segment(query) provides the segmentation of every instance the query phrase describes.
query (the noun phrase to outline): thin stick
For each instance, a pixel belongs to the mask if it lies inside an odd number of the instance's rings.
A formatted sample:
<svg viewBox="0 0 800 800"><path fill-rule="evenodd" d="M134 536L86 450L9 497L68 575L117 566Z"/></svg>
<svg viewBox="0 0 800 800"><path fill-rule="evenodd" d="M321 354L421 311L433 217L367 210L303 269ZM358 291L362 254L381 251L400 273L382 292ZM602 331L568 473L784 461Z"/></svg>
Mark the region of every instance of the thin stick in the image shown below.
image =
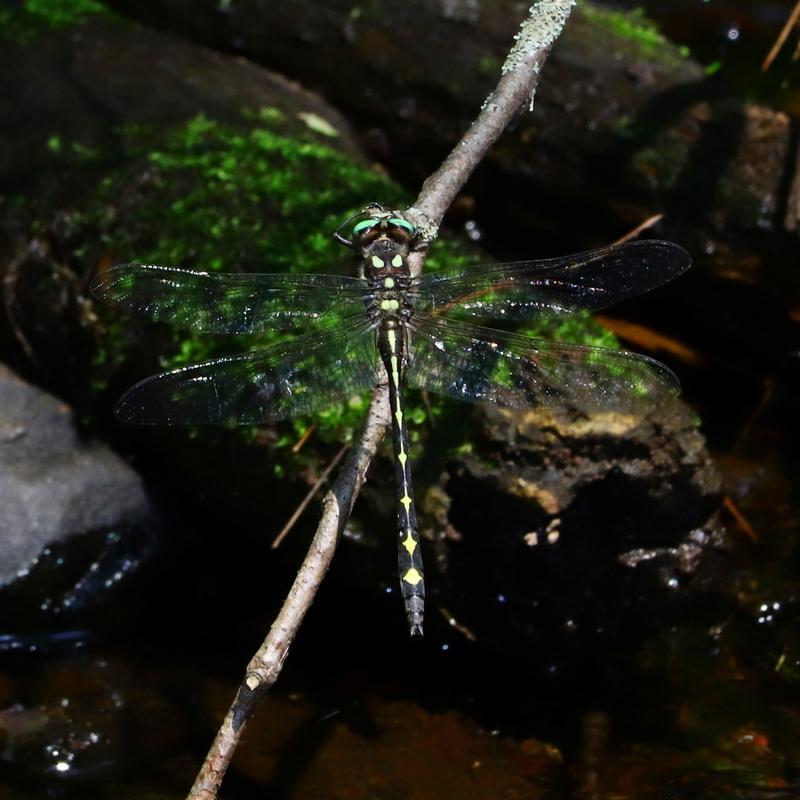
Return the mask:
<svg viewBox="0 0 800 800"><path fill-rule="evenodd" d="M560 34L574 5L574 0L542 0L532 6L516 37L516 42L503 65L501 77L496 88L485 101L479 115L436 172L425 181L417 200L408 212L419 228L425 241L430 242L434 240L443 216L471 174L507 126L523 107L533 110L534 97L543 65L554 43ZM410 261L412 272L416 269L421 270L422 258L415 259L413 253Z"/></svg>
<svg viewBox="0 0 800 800"><path fill-rule="evenodd" d="M245 678L211 747L187 800L214 800L248 718L260 697L276 681L289 648L329 566L338 540L363 482L367 467L375 454L389 424L388 389L385 383L374 391L363 432L346 459L342 471L323 501L323 511L317 531L288 596L266 638L248 666ZM439 169L425 183L409 214L419 226L425 243L433 241L444 213L475 167L517 112L525 106L532 109L534 95L544 61L569 17L575 0L540 0L529 11L506 61L497 87L487 100L479 116ZM412 271L418 274L424 261L424 251L410 257Z"/></svg>
<svg viewBox="0 0 800 800"><path fill-rule="evenodd" d="M784 226L787 231L793 232L797 230L800 225L800 157L795 156L795 160L794 175L791 184L787 200L786 211L784 222Z"/></svg>
<svg viewBox="0 0 800 800"><path fill-rule="evenodd" d="M313 433L315 426L310 424L303 434L296 443L292 446L291 451L293 454L297 454L301 450Z"/></svg>
<svg viewBox="0 0 800 800"><path fill-rule="evenodd" d="M7 319L14 335L25 354L32 363L37 363L33 347L19 325L15 309L16 303L16 293L20 267L29 256L35 252L35 240L19 248L13 258L7 265L3 279L3 299Z"/></svg>
<svg viewBox="0 0 800 800"><path fill-rule="evenodd" d="M291 529L293 528L297 521L311 501L316 495L322 485L344 456L350 446L348 445L343 445L308 492L279 533L275 537L271 546L273 549L277 549Z"/></svg>
<svg viewBox="0 0 800 800"><path fill-rule="evenodd" d="M658 213L648 218L614 242L615 245L620 245L638 237L641 233L659 223L663 218L663 213Z"/></svg>
<svg viewBox="0 0 800 800"><path fill-rule="evenodd" d="M759 539L758 535L730 496L726 495L723 501L724 508L728 511L744 533L753 543L758 543Z"/></svg>
<svg viewBox="0 0 800 800"><path fill-rule="evenodd" d="M779 53L794 26L800 18L800 0L798 1L788 19L764 61L761 68L764 72L768 70Z"/></svg>
<svg viewBox="0 0 800 800"><path fill-rule="evenodd" d="M258 700L277 679L290 646L331 562L340 535L348 519L370 462L382 439L389 422L388 409L388 387L382 386L375 389L364 429L358 441L351 450L339 475L323 501L323 513L316 533L291 589L266 638L248 665L245 677L211 747L204 763L188 796L188 800L214 800L247 721Z"/></svg>

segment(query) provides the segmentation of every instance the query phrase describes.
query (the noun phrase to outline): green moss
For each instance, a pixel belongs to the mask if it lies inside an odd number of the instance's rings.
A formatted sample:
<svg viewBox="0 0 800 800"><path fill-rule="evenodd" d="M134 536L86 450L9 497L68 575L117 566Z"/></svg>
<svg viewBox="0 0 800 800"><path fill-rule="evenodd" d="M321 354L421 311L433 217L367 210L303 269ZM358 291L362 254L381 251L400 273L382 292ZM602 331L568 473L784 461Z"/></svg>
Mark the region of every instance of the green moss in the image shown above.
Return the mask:
<svg viewBox="0 0 800 800"><path fill-rule="evenodd" d="M545 318L523 327L520 332L533 338L546 339L591 346L615 349L619 347L619 343L614 334L593 321L588 312L575 314L564 317Z"/></svg>
<svg viewBox="0 0 800 800"><path fill-rule="evenodd" d="M606 10L583 2L580 7L584 15L591 23L621 39L633 42L637 45L643 57L662 60L666 54L674 52L676 48L660 31L656 25L646 17L644 10L639 8L628 12ZM688 57L690 51L685 46L677 49L682 58Z"/></svg>
<svg viewBox="0 0 800 800"><path fill-rule="evenodd" d="M358 165L325 144L326 134L309 127L283 136L282 129L291 123L274 108L248 113L244 125L223 124L200 115L167 133L138 126L122 132L128 154L138 156L131 167L102 182L84 223L89 230L82 239L100 244L87 247L81 255L89 261L97 261L96 249L114 261L164 264L215 271L284 272L352 272L352 255L333 240L331 234L347 215L361 207L365 198L378 198L402 208L406 200L398 187L380 175ZM162 330L158 336L163 345L150 348L163 354L156 368L171 369L222 355L269 345L294 334L276 330L261 336L211 337ZM127 354L143 350L139 340L146 326L114 310L103 314L109 326L104 348L98 351L99 373L110 376ZM367 398L354 398L352 402L339 404L313 419L317 435L324 439L345 440L363 421ZM58 144L49 148L65 157L76 149L56 136ZM311 422L298 419L291 424L299 436Z"/></svg>
<svg viewBox="0 0 800 800"><path fill-rule="evenodd" d="M169 136L164 146L149 153L157 195L153 207L141 207L135 221L137 246L129 255L135 260L188 264L206 269L306 272L326 271L341 257L341 249L329 236L349 209L356 209L364 197L381 196L399 200L400 192L384 178L357 165L328 146L283 135L261 125L248 131L219 123L200 115Z"/></svg>
<svg viewBox="0 0 800 800"><path fill-rule="evenodd" d="M433 244L426 258L424 273L464 269L477 263L476 258L476 251L474 247L467 244L461 239L456 239L445 235Z"/></svg>
<svg viewBox="0 0 800 800"><path fill-rule="evenodd" d="M479 59L477 69L479 75L484 76L497 75L500 73L502 66L502 60L494 56L484 56Z"/></svg>
<svg viewBox="0 0 800 800"><path fill-rule="evenodd" d="M322 136L309 128L283 135L291 122L273 108L248 113L244 125L223 124L200 115L166 133L138 126L122 132L133 162L102 182L84 222L88 231L79 239L97 243L83 252L85 260L95 263L102 257L121 262L159 263L206 270L264 272L353 272L353 255L334 241L331 234L346 216L373 197L399 208L408 203L401 190L382 176L361 167L323 143ZM108 377L128 358L157 352L159 361L142 364L136 370L166 370L283 341L296 333L276 330L260 336L208 337L151 326L113 309L103 313L108 330L97 352L98 378ZM297 418L285 424L274 448L286 451L313 425L315 438L325 441L347 441L362 424L369 401L369 394L335 405L312 418ZM409 392L406 411L415 445L429 435L425 423L470 413L460 405L431 395L424 404L416 392ZM614 337L580 317L528 326L526 334L614 347ZM470 244L444 237L433 247L425 266L428 271L461 269L479 260ZM56 156L75 159L76 147L54 135L49 146Z"/></svg>
<svg viewBox="0 0 800 800"><path fill-rule="evenodd" d="M104 3L93 0L25 0L21 7L17 8L0 10L0 39L12 40L22 44L28 44L38 35L44 31L55 30L80 24L90 18L99 15L110 15L111 13Z"/></svg>

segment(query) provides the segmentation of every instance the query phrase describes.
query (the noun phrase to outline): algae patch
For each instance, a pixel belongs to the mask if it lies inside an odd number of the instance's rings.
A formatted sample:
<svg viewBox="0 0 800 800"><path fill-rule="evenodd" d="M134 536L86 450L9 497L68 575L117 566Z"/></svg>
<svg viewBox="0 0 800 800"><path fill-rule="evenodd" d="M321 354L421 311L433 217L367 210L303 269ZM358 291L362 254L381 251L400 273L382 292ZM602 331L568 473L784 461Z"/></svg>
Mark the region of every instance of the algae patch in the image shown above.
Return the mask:
<svg viewBox="0 0 800 800"><path fill-rule="evenodd" d="M686 46L678 47L662 34L657 25L647 18L643 9L638 8L628 12L607 10L582 2L580 7L583 14L592 24L619 39L631 42L637 46L642 57L659 61L671 60L670 57L676 53L683 58L689 57L689 50Z"/></svg>
<svg viewBox="0 0 800 800"><path fill-rule="evenodd" d="M21 7L9 9L0 9L0 39L12 40L22 44L28 44L41 32L61 29L80 24L93 17L101 15L109 16L113 15L105 4L96 0L25 0Z"/></svg>

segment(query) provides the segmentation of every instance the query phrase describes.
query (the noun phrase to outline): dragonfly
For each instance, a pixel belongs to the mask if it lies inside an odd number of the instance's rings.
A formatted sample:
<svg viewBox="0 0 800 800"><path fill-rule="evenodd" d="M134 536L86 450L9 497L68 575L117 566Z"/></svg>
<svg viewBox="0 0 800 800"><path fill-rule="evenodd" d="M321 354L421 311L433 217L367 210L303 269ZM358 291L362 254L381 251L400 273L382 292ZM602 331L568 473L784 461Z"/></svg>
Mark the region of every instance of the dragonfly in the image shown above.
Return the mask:
<svg viewBox="0 0 800 800"><path fill-rule="evenodd" d="M666 366L647 356L619 350L546 340L480 325L486 319L510 324L595 311L660 286L688 270L690 254L674 243L658 240L634 241L561 257L485 265L412 276L409 256L425 246L419 231L407 214L373 202L346 220L334 233L335 239L358 253L357 274L225 274L146 264L120 264L98 275L90 288L98 299L157 321L205 334L255 334L278 330L288 332L278 343L241 354L211 360L145 378L124 393L114 411L124 423L144 425L260 425L318 412L388 382L396 489L396 522L400 586L411 636L422 635L425 598L424 570L413 488L404 395L405 385L470 402L493 404L510 409L563 408L586 414L606 410L628 412L659 405L680 392L678 379Z"/></svg>

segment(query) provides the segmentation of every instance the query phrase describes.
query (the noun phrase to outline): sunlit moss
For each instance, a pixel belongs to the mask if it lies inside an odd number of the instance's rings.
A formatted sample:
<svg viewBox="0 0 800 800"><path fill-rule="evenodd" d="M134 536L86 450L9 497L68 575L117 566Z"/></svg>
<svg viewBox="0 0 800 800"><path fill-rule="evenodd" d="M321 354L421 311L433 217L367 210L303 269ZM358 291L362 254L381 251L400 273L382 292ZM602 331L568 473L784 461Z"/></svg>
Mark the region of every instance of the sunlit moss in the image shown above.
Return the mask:
<svg viewBox="0 0 800 800"><path fill-rule="evenodd" d="M92 17L99 15L110 15L111 13L105 4L96 0L26 0L19 7L0 9L0 39L12 40L22 44L29 44L40 32L73 26L81 23Z"/></svg>
<svg viewBox="0 0 800 800"><path fill-rule="evenodd" d="M519 332L532 338L545 339L613 349L619 347L619 342L613 333L592 320L588 312L573 314L568 316L544 318L524 326Z"/></svg>
<svg viewBox="0 0 800 800"><path fill-rule="evenodd" d="M384 178L357 165L333 149L313 141L302 141L260 126L248 131L219 123L200 115L172 134L163 147L149 154L160 196L158 206L159 233L145 253L137 249L136 258L168 263L186 263L188 259L197 267L232 270L244 267L256 271L325 272L341 257L341 248L329 237L347 208L357 208L364 196L388 196L399 200L399 190ZM140 217L143 222L151 212L143 208ZM278 122L276 115L268 115L271 122Z"/></svg>
<svg viewBox="0 0 800 800"><path fill-rule="evenodd" d="M351 272L353 257L330 236L343 218L362 206L365 198L377 198L401 208L406 200L398 187L379 174L359 166L320 141L321 135L310 129L302 134L283 135L280 129L288 120L274 108L248 113L245 126L223 124L201 115L165 134L140 126L123 131L128 153L137 158L132 178L125 170L100 184L94 210L86 215L86 226L100 231L93 236L114 261L156 263L216 271L285 272ZM158 367L166 370L270 344L294 335L277 329L260 336L210 337L174 331L164 345ZM98 350L99 372L109 374L120 362L119 354L135 348L143 325L116 311L103 315L110 327L104 348ZM368 398L358 398L334 406L314 418L315 434L324 439L346 440L363 420ZM304 418L292 424L299 437L312 422ZM75 149L59 139L59 151Z"/></svg>
<svg viewBox="0 0 800 800"><path fill-rule="evenodd" d="M612 11L583 2L580 6L584 16L594 25L607 31L616 37L635 43L644 57L661 61L671 58L676 51L684 59L690 55L687 47L677 47L661 33L656 24L647 18L643 9L639 8L628 11Z"/></svg>
<svg viewBox="0 0 800 800"><path fill-rule="evenodd" d="M463 269L477 263L475 248L466 244L463 240L447 236L443 236L434 243L427 255L424 269L425 273Z"/></svg>
<svg viewBox="0 0 800 800"><path fill-rule="evenodd" d="M347 215L359 209L367 199L377 198L400 209L409 202L400 189L382 176L358 165L325 144L312 130L284 135L281 129L289 123L282 113L266 109L249 113L243 126L220 123L201 115L165 134L141 126L123 131L133 167L101 183L94 208L85 220L103 254L115 261L170 264L181 267L223 271L278 272L353 272L353 256L332 239L331 233ZM165 370L273 344L297 334L277 329L260 336L210 337L162 328L159 343L149 349L161 353L156 367ZM273 448L286 451L313 426L315 440L347 442L362 425L369 401L368 394L335 404L311 418L296 418L286 425ZM98 375L112 375L126 355L142 351L143 324L117 311L108 311L103 317L109 327L104 345L97 352ZM406 411L412 442L419 448L429 425L451 416L455 404L432 395L422 400L418 392L409 392ZM527 326L526 334L613 347L613 336L580 318ZM469 243L445 237L432 248L425 271L462 269L480 260ZM58 152L75 153L70 144L59 139ZM459 425L460 437L470 434ZM469 444L453 442L455 449Z"/></svg>

